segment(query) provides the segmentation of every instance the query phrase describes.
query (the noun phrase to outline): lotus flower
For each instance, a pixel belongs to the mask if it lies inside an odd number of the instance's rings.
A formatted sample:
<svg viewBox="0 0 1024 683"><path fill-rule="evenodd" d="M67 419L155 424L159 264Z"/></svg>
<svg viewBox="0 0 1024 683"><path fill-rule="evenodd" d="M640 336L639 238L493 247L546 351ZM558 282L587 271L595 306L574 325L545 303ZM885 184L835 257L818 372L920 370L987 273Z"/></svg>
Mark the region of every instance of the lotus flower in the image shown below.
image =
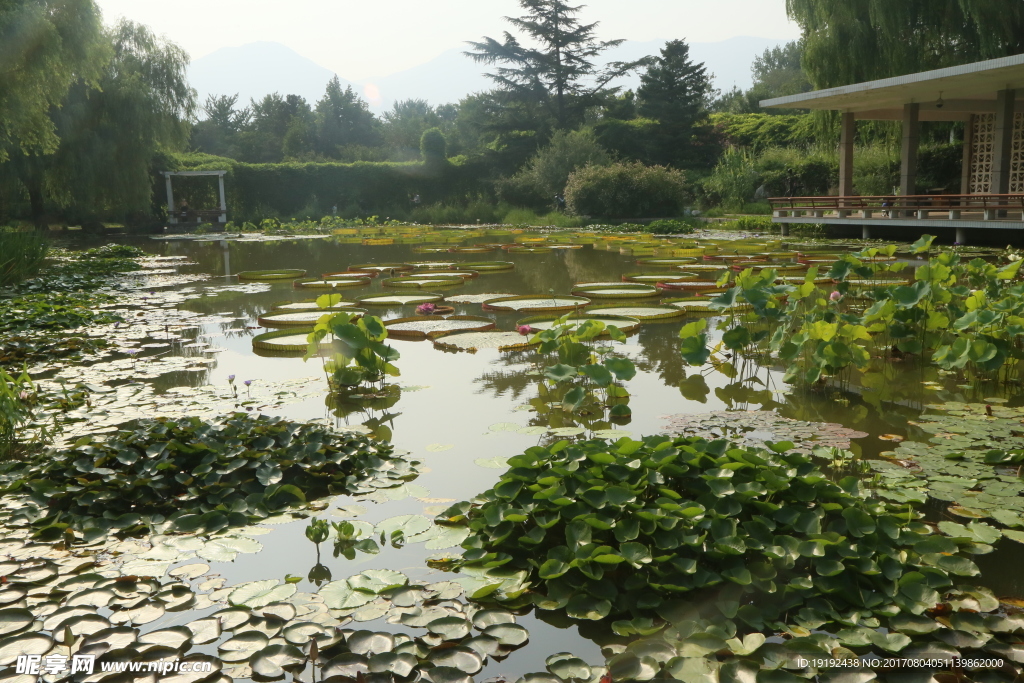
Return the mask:
<svg viewBox="0 0 1024 683"><path fill-rule="evenodd" d="M525 325L520 325L517 329L520 334L524 336L531 334L532 330L531 326Z"/></svg>
<svg viewBox="0 0 1024 683"><path fill-rule="evenodd" d="M432 303L425 303L417 307L416 312L420 314L427 315L435 313L437 307Z"/></svg>
<svg viewBox="0 0 1024 683"><path fill-rule="evenodd" d="M830 300L834 302L840 301L842 298L842 294L837 290L832 292L830 296Z"/></svg>

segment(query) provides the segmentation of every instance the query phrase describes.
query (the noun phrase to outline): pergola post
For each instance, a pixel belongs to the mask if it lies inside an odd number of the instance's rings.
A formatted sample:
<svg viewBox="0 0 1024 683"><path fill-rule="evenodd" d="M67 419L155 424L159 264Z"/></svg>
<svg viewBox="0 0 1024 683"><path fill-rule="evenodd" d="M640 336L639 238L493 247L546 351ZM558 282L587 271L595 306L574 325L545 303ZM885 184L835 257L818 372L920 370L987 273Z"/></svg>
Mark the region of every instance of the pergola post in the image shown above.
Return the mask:
<svg viewBox="0 0 1024 683"><path fill-rule="evenodd" d="M169 218L171 224L177 224L177 217L175 213L175 209L173 192L172 177L170 173L164 173L165 177L167 198L167 207Z"/></svg>
<svg viewBox="0 0 1024 683"><path fill-rule="evenodd" d="M1015 90L1010 89L997 92L994 131L994 143L990 192L994 194L1008 194L1010 190L1012 150L1015 107Z"/></svg>
<svg viewBox="0 0 1024 683"><path fill-rule="evenodd" d="M853 195L853 160L856 125L855 115L851 112L841 114L841 128L839 152L839 196L848 197Z"/></svg>
<svg viewBox="0 0 1024 683"><path fill-rule="evenodd" d="M962 165L961 185L960 194L965 195L970 194L971 190L971 180L973 168L973 146L974 140L975 114L971 114L965 123Z"/></svg>
<svg viewBox="0 0 1024 683"><path fill-rule="evenodd" d="M916 103L904 104L902 126L901 169L901 195L905 197L917 194L917 178L920 125L919 121L920 105Z"/></svg>
<svg viewBox="0 0 1024 683"><path fill-rule="evenodd" d="M219 184L220 208L222 212L219 220L222 224L227 222L227 212L224 175L222 174L218 176Z"/></svg>

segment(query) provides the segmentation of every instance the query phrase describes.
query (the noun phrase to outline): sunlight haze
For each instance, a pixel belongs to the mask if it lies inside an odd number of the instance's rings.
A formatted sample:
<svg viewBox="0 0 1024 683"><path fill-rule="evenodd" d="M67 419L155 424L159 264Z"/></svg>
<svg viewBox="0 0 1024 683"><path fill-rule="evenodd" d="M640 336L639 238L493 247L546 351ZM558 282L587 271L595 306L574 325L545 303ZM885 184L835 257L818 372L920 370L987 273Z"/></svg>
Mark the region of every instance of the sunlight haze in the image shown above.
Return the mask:
<svg viewBox="0 0 1024 683"><path fill-rule="evenodd" d="M321 0L179 0L171 5L161 0L97 0L108 23L122 17L145 24L187 49L194 61L221 48L261 41L279 42L347 79L357 80L384 76L422 64L451 49L486 35L497 37L509 26L500 17L520 14L520 6L513 0L437 0L427 3L416 0L384 0L373 3ZM794 39L800 35L797 26L786 18L784 0L633 0L593 0L586 3L583 19L602 22L598 32L602 39L621 38L637 41L683 38L691 42L716 42L740 35L778 39Z"/></svg>

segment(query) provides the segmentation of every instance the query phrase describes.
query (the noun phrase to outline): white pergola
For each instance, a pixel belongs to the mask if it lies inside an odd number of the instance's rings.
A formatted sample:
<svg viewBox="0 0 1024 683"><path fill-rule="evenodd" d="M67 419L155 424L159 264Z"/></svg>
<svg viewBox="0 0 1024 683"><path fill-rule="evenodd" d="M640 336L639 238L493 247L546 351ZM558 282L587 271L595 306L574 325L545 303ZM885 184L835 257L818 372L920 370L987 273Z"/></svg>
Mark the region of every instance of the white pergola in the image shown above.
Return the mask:
<svg viewBox="0 0 1024 683"><path fill-rule="evenodd" d="M179 223L174 201L172 177L217 177L219 182L219 191L220 207L221 213L217 221L223 223L227 223L227 209L224 177L228 171L183 171L181 172L163 172L162 174L165 178L166 185L168 214L170 219L170 223L175 224Z"/></svg>

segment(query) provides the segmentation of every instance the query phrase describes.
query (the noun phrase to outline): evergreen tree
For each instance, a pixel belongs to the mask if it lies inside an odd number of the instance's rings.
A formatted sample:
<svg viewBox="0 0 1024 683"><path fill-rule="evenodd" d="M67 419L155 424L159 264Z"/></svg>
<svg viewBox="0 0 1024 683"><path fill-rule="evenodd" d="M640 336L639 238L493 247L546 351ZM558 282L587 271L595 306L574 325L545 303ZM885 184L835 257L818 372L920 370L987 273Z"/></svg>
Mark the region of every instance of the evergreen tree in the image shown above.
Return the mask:
<svg viewBox="0 0 1024 683"><path fill-rule="evenodd" d="M695 129L706 120L710 94L712 90L705 64L692 62L689 53L689 47L683 40L672 40L667 43L641 78L641 84L637 92L639 114L643 117L655 120L658 124L655 134L659 139L656 145L658 163L678 165L686 165L690 160Z"/></svg>
<svg viewBox="0 0 1024 683"><path fill-rule="evenodd" d="M198 151L219 156L233 157L237 155L237 136L248 124L251 117L250 108L237 109L238 94L230 96L226 95L210 95L201 109L207 118L193 126L191 138L191 147Z"/></svg>
<svg viewBox="0 0 1024 683"><path fill-rule="evenodd" d="M315 150L325 158L338 159L345 157L345 148L376 146L380 144L379 123L376 118L369 110L367 103L360 98L350 86L342 91L340 80L335 76L328 84L324 97L317 103L315 116L316 122Z"/></svg>
<svg viewBox="0 0 1024 683"><path fill-rule="evenodd" d="M489 77L496 83L505 103L522 106L539 105L553 118L555 128L563 129L582 123L584 109L596 102L598 94L606 90L612 81L644 64L646 60L629 63L615 62L604 68L597 67L594 62L604 51L622 44L622 40L598 41L595 36L596 23L584 24L577 18L584 6L573 6L561 0L518 0L527 14L517 18L506 17L507 21L528 39L528 44L506 31L502 42L486 36L481 42L470 42L475 51L465 53L480 63L499 66Z"/></svg>

